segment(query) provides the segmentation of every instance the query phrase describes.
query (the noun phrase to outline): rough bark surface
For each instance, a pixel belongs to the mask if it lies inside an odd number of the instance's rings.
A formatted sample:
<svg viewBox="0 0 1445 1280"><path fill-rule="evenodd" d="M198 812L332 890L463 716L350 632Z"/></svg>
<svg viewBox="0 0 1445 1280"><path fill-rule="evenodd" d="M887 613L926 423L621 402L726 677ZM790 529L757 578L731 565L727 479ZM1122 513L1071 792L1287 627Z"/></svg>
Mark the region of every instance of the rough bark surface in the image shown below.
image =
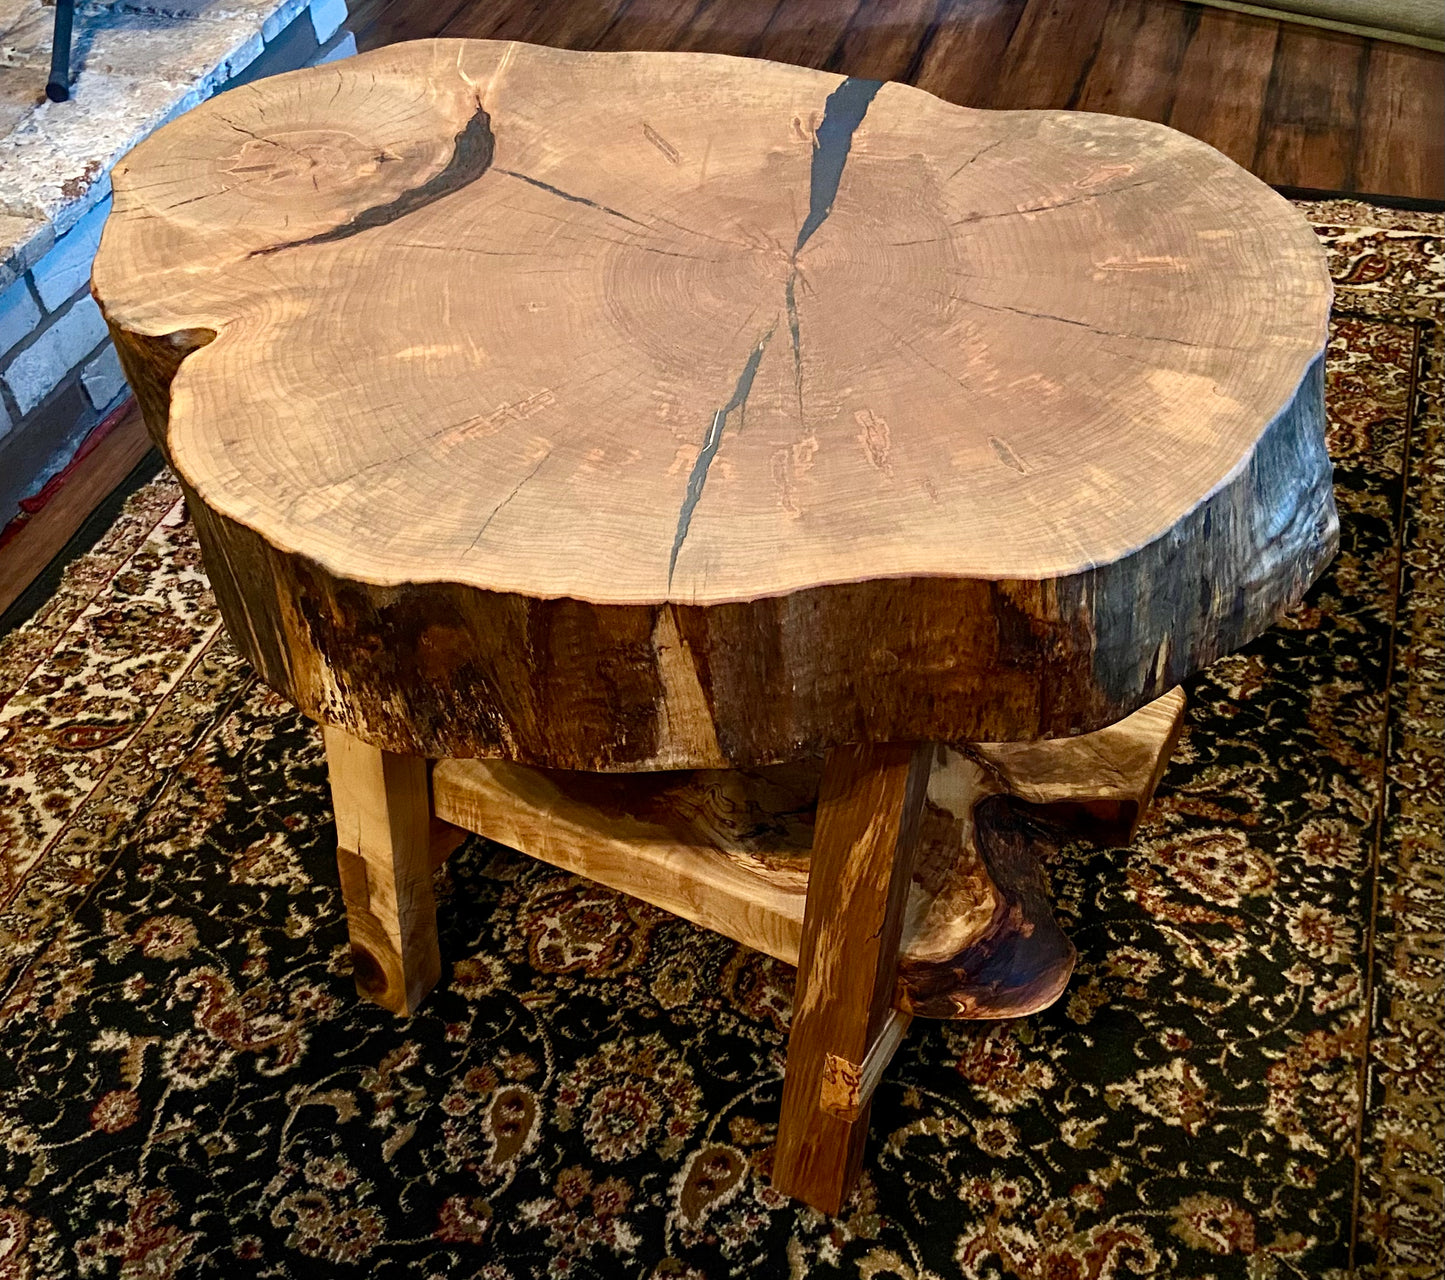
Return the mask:
<svg viewBox="0 0 1445 1280"><path fill-rule="evenodd" d="M853 741L1023 740L1083 733L1117 720L1271 624L1332 555L1337 534L1323 434L1322 361L1331 288L1315 236L1288 203L1213 149L1159 125L1093 114L959 109L912 88L706 54L580 54L500 42L422 41L238 88L164 127L121 163L93 283L153 433L185 483L229 630L268 681L313 716L390 751L600 770L758 766Z"/></svg>

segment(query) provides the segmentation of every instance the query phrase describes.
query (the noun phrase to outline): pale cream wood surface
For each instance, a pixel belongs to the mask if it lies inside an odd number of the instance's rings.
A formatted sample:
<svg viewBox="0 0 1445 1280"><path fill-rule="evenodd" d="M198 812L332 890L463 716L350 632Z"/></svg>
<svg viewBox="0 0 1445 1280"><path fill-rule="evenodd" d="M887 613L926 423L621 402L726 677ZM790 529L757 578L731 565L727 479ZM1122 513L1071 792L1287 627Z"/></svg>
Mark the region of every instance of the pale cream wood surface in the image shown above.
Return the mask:
<svg viewBox="0 0 1445 1280"><path fill-rule="evenodd" d="M348 923L355 980L361 995L399 1014L411 1014L439 977L440 963L431 875L434 837L426 760L381 751L340 731L327 728L324 735L338 841L337 858ZM435 851L443 856L450 842L439 832Z"/></svg>
<svg viewBox="0 0 1445 1280"><path fill-rule="evenodd" d="M171 460L213 508L346 577L384 585L428 580L603 603L723 602L884 575L1050 578L1116 559L1158 537L1238 471L1267 423L1288 406L1323 342L1330 287L1314 233L1285 201L1212 148L1158 124L1085 113L970 111L898 83L879 89L846 142L836 200L804 241L825 119L840 76L703 54L582 54L497 42L432 41L389 47L326 69L246 86L193 110L118 165L116 208L95 280L111 320L134 332L217 331L172 387ZM355 235L341 235L362 210L388 210L459 164L455 143L470 130L494 148L487 170L451 194ZM717 450L674 567L670 560L696 461L719 413Z"/></svg>

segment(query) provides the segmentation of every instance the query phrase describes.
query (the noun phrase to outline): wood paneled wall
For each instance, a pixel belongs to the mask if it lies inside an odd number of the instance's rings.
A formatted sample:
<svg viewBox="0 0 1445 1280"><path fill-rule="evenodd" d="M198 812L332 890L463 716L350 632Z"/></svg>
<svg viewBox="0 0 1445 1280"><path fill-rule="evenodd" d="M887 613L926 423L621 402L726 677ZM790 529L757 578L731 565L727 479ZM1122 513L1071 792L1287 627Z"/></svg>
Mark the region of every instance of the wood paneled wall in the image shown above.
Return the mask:
<svg viewBox="0 0 1445 1280"><path fill-rule="evenodd" d="M352 24L362 48L434 35L516 39L579 49L691 49L778 59L865 77L908 81L963 105L1004 108L1069 108L1159 120L1207 141L1273 185L1426 199L1445 197L1445 54L1171 0L355 0Z"/></svg>

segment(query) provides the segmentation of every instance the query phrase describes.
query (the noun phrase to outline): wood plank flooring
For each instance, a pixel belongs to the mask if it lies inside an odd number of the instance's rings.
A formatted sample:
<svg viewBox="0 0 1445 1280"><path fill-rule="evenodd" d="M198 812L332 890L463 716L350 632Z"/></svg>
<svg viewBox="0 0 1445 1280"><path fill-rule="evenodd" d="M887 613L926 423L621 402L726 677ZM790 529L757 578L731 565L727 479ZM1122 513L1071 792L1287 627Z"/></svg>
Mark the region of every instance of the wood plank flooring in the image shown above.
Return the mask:
<svg viewBox="0 0 1445 1280"><path fill-rule="evenodd" d="M133 400L121 421L83 458L73 465L73 471L46 505L17 530L0 551L0 636L8 629L6 615L56 557L86 549L66 547L125 480L151 454L151 441Z"/></svg>
<svg viewBox="0 0 1445 1280"><path fill-rule="evenodd" d="M1108 112L1164 122L1211 143L1272 185L1420 199L1445 199L1445 55L1292 23L1273 21L1175 0L355 0L350 23L362 48L431 35L518 39L578 49L690 49L778 59L863 77L908 81L962 105L1000 108L1065 108Z"/></svg>

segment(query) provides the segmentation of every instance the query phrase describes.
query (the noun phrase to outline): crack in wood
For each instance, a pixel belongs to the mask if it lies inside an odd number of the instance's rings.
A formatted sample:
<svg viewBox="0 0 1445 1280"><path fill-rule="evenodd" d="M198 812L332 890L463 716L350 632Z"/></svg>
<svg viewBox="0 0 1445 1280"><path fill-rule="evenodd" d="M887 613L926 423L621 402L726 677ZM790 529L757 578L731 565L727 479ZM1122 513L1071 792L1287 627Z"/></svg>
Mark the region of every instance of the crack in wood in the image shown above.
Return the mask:
<svg viewBox="0 0 1445 1280"><path fill-rule="evenodd" d="M847 77L826 99L823 118L815 134L810 180L810 210L797 235L785 292L785 304L791 341L800 417L802 412L801 334L796 304L797 255L832 210L855 133L883 82ZM729 415L743 407L765 349L775 330L771 328L754 349L729 402L715 413L689 478L669 561L668 584L671 589L677 561Z"/></svg>
<svg viewBox="0 0 1445 1280"><path fill-rule="evenodd" d="M538 461L527 474L522 477L513 488L494 508L483 523L467 550L468 554L475 549L491 524L502 510L512 502L524 486L535 477L550 456L550 448Z"/></svg>
<svg viewBox="0 0 1445 1280"><path fill-rule="evenodd" d="M1000 137L983 147L952 171L945 180L945 183L950 182L959 175L962 171L999 146L1008 138Z"/></svg>
<svg viewBox="0 0 1445 1280"><path fill-rule="evenodd" d="M252 140L288 153L301 159L310 161L310 157L295 148L276 140L257 133L253 130L244 127L223 116L220 119L233 130Z"/></svg>
<svg viewBox="0 0 1445 1280"><path fill-rule="evenodd" d="M677 559L689 530L694 510L701 496L711 466L719 447L723 430L730 415L743 410L765 350L775 331L775 327L768 330L753 349L740 375L732 396L726 404L715 412L701 449L690 473L669 561L668 585L671 589Z"/></svg>
<svg viewBox="0 0 1445 1280"><path fill-rule="evenodd" d="M1101 336L1109 336L1144 342L1154 342L1187 347L1195 351L1205 345L1201 340L1188 340L1165 335L1105 329L1087 322L1052 313L998 303L989 303L947 290L931 288L921 285L909 285L909 295L922 292L943 298L947 301L992 311L1012 313L1027 317L1053 321L1086 329ZM1146 364L1153 369L1159 367L1155 361L1145 361L1121 351L1111 351L1111 356ZM946 271L951 275L964 279L974 279L989 282L997 278L954 271ZM1212 349L1231 351L1242 350L1239 346L1222 343L1209 343ZM899 287L885 281L877 281L878 287L895 289Z"/></svg>
<svg viewBox="0 0 1445 1280"><path fill-rule="evenodd" d="M804 418L801 358L801 333L796 298L796 286L799 275L797 256L812 235L831 213L850 151L853 137L883 82L848 77L826 98L823 117L815 133L810 175L809 212L800 228L791 258L789 276L785 286L785 303L792 348L794 375L800 425Z"/></svg>
<svg viewBox="0 0 1445 1280"><path fill-rule="evenodd" d="M793 355L795 388L798 402L799 420L801 427L804 417L802 383L800 323L797 310L795 288L798 274L795 262L785 287L785 301Z"/></svg>
<svg viewBox="0 0 1445 1280"><path fill-rule="evenodd" d="M966 305L994 311L1016 314L1030 318L1042 319L1082 328L1101 336L1110 336L1144 342L1154 342L1184 346L1196 350L1201 343L1162 335L1111 330L1102 328L1087 322L1050 313L1002 304L985 303L962 295L952 294L950 298ZM1238 348L1223 344L1211 344L1222 350L1237 350Z"/></svg>
<svg viewBox="0 0 1445 1280"><path fill-rule="evenodd" d="M497 169L496 172L519 180L567 201L593 208L634 225L648 229L646 224L611 207L586 197L577 195L525 174L508 169Z"/></svg>
<svg viewBox="0 0 1445 1280"><path fill-rule="evenodd" d="M881 82L847 77L826 99L823 118L815 134L811 171L809 212L799 232L794 251L795 256L831 212L851 147L853 136L881 86Z"/></svg>
<svg viewBox="0 0 1445 1280"><path fill-rule="evenodd" d="M1050 203L992 212L976 212L951 221L947 225L951 228L1004 218L1052 211L1098 200L1137 188L1156 184L1161 179L1150 177L1108 188L1101 191ZM886 242L888 247L910 247L947 242L952 239L951 234L899 242Z"/></svg>
<svg viewBox="0 0 1445 1280"><path fill-rule="evenodd" d="M404 191L391 201L362 210L342 225L312 236L285 242L252 251L248 257L266 256L290 248L334 242L392 223L464 188L485 174L491 166L495 150L495 142L489 115L479 101L476 111L455 137L452 156L444 168L420 186Z"/></svg>
<svg viewBox="0 0 1445 1280"><path fill-rule="evenodd" d="M1004 217L1019 216L1035 213L1048 212L1108 197L1157 182L1157 178L1146 178L1119 185L1099 192L1091 193L1063 200L1016 209L989 213L973 213L951 222L949 226L957 226Z"/></svg>

